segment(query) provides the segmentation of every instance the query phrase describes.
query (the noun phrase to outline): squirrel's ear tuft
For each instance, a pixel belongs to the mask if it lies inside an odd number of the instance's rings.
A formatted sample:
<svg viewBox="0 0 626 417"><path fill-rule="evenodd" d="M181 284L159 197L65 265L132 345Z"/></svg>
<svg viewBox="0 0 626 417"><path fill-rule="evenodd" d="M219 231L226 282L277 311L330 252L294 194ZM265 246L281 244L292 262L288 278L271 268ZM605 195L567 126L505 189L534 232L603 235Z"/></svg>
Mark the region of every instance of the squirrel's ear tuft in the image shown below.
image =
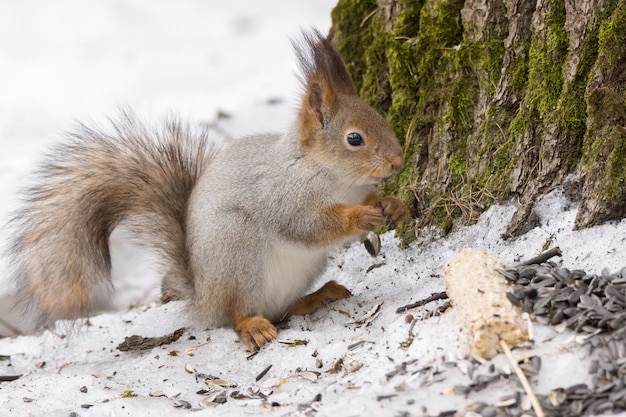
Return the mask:
<svg viewBox="0 0 626 417"><path fill-rule="evenodd" d="M292 39L292 43L297 57L302 76L301 81L306 88L310 82L315 80L323 84L327 84L335 94L339 93L344 94L357 94L350 75L341 57L330 39L326 37L317 29L312 29L309 31L303 31L300 39Z"/></svg>
<svg viewBox="0 0 626 417"><path fill-rule="evenodd" d="M337 95L357 95L355 88L349 73L340 55L329 39L321 34L316 28L309 31L303 31L300 39L291 39L297 57L301 73L300 80L304 89L304 97L303 104L307 105L320 123L324 126L325 114L335 108Z"/></svg>

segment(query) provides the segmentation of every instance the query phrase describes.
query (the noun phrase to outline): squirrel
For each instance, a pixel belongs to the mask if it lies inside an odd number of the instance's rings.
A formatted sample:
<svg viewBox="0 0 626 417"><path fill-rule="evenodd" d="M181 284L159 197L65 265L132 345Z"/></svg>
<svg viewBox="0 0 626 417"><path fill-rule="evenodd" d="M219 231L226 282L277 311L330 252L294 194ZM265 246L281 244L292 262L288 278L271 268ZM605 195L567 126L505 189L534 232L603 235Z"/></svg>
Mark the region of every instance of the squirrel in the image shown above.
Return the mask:
<svg viewBox="0 0 626 417"><path fill-rule="evenodd" d="M94 314L96 294L102 288L111 289L109 235L118 224L125 223L139 243L155 251L163 268L162 301L188 300L193 316L208 327L232 326L245 347L254 351L278 337L274 323L289 316L310 314L328 302L351 296L350 290L332 280L311 294L304 295L325 268L329 251L341 244L381 226L393 227L408 219L407 209L398 198L378 196L376 184L398 171L403 165L403 154L395 134L381 115L359 98L348 71L332 41L313 28L292 41L301 72L301 100L293 124L284 134L264 134L240 138L220 149L207 136L176 120L170 120L160 130L147 128L129 113L112 120L112 130L82 124L44 158L32 184L23 191L23 203L11 219L15 232L8 251L18 302L36 316L39 327L51 326L57 319L76 319Z"/></svg>

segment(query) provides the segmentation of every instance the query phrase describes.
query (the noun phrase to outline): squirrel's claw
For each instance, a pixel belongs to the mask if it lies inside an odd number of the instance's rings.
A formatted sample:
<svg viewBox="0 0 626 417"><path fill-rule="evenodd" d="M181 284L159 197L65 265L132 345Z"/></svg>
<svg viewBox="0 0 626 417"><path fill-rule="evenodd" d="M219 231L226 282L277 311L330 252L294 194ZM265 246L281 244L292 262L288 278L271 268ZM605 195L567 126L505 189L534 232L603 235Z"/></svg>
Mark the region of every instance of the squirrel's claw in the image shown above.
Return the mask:
<svg viewBox="0 0 626 417"><path fill-rule="evenodd" d="M347 288L333 280L331 280L325 284L319 289L313 293L307 295L299 300L289 309L285 315L285 318L296 315L306 315L314 312L328 302L342 299L351 296L352 294Z"/></svg>
<svg viewBox="0 0 626 417"><path fill-rule="evenodd" d="M326 301L334 301L346 298L353 294L344 286L340 284L333 280L331 280L325 284L316 292L319 297L320 298Z"/></svg>
<svg viewBox="0 0 626 417"><path fill-rule="evenodd" d="M386 221L384 213L381 206L362 206L361 211L361 216L359 222L358 227L362 230L370 231L375 229L380 226L384 225Z"/></svg>
<svg viewBox="0 0 626 417"><path fill-rule="evenodd" d="M255 316L244 319L237 323L235 323L235 329L237 332L242 343L251 351L256 352L263 346L277 338L277 331L274 325L270 321L263 317L259 316Z"/></svg>
<svg viewBox="0 0 626 417"><path fill-rule="evenodd" d="M409 219L409 214L405 207L403 202L397 198L388 196L383 198L379 203L385 217L387 227L392 230L396 227L404 222Z"/></svg>

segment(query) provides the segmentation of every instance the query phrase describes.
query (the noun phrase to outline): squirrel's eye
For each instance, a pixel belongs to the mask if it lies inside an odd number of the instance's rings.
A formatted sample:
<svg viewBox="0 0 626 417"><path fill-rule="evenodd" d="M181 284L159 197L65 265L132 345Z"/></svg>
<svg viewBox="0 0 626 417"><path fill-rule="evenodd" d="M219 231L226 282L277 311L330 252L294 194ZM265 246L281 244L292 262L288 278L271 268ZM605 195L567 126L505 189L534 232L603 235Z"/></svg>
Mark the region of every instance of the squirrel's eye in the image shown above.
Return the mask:
<svg viewBox="0 0 626 417"><path fill-rule="evenodd" d="M352 146L360 146L364 144L364 142L361 135L360 134L355 132L352 132L347 134L347 142Z"/></svg>

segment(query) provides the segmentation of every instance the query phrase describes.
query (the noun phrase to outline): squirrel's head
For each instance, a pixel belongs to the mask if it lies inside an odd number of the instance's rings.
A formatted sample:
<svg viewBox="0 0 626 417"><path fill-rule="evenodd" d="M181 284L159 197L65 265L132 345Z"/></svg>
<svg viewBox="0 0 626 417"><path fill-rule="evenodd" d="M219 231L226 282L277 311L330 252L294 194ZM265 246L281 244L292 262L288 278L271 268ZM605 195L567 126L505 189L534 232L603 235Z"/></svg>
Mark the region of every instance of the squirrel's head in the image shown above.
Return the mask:
<svg viewBox="0 0 626 417"><path fill-rule="evenodd" d="M345 181L356 184L374 184L396 172L403 164L402 150L394 133L381 115L359 98L351 78L339 54L330 40L326 38L317 30L303 33L301 42L293 42L302 72L303 95L299 112L299 140L307 153L336 173L345 177Z"/></svg>

